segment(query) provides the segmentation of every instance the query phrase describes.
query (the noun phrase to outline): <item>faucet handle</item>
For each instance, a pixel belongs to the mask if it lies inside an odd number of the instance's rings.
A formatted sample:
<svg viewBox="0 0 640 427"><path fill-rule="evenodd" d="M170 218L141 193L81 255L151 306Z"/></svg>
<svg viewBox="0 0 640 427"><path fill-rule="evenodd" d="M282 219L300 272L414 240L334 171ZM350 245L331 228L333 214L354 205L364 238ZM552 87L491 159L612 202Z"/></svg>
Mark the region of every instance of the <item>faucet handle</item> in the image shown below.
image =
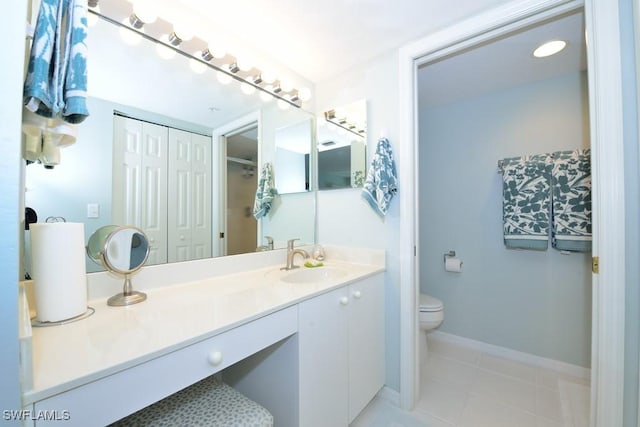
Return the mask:
<svg viewBox="0 0 640 427"><path fill-rule="evenodd" d="M296 240L300 240L299 238L295 238L287 241L287 248L291 250L294 248L294 243Z"/></svg>
<svg viewBox="0 0 640 427"><path fill-rule="evenodd" d="M273 244L273 237L266 235L264 237L267 241L268 244Z"/></svg>

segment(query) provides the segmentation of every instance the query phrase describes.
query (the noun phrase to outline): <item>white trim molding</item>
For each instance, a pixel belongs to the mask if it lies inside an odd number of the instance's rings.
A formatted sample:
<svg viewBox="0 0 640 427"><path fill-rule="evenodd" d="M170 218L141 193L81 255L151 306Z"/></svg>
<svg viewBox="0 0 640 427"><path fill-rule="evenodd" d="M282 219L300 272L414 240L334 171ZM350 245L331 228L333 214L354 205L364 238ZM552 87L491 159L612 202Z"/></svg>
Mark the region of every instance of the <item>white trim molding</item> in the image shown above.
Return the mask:
<svg viewBox="0 0 640 427"><path fill-rule="evenodd" d="M625 301L625 234L624 151L622 103L622 79L620 41L619 10L617 1L588 0L585 5L588 63L592 159L593 205L593 256L599 256L599 274L593 276L592 356L591 426L621 426L623 421Z"/></svg>
<svg viewBox="0 0 640 427"><path fill-rule="evenodd" d="M593 253L600 256L600 276L594 276L593 313L594 322L592 366L592 426L604 426L622 425L623 354L624 350L624 176L621 104L620 47L617 3L613 0L607 1L551 0L518 0L488 11L402 47L399 53L399 107L400 139L408 142L399 149L400 183L403 189L400 193L401 289L401 331L400 402L403 409L408 410L412 408L418 396L417 298L419 290L416 256L419 250L417 243L418 221L418 184L416 175L418 151L417 91L416 74L418 66L441 57L524 27L585 6L587 18L586 27L588 37L592 154L596 159L594 177L594 246Z"/></svg>
<svg viewBox="0 0 640 427"><path fill-rule="evenodd" d="M429 339L432 341L438 341L456 345L505 359L547 369L583 380L589 381L591 376L591 369L557 360L543 357L487 343L435 330L429 333Z"/></svg>

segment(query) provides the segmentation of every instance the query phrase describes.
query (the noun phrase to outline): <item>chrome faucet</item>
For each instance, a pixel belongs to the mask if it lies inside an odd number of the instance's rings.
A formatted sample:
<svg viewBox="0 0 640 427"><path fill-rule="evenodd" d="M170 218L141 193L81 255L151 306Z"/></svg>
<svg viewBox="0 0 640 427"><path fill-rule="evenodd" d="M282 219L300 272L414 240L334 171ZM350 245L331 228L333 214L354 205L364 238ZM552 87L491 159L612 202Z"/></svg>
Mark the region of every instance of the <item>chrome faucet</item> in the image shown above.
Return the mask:
<svg viewBox="0 0 640 427"><path fill-rule="evenodd" d="M300 239L292 239L287 241L287 255L286 266L281 268L281 270L289 270L294 269L299 267L294 264L294 259L296 254L302 255L305 259L310 257L306 250L300 249L294 249L294 242Z"/></svg>
<svg viewBox="0 0 640 427"><path fill-rule="evenodd" d="M273 237L269 236L264 236L267 241L267 244L265 245L258 246L256 249L256 251L269 251L274 249L274 242Z"/></svg>

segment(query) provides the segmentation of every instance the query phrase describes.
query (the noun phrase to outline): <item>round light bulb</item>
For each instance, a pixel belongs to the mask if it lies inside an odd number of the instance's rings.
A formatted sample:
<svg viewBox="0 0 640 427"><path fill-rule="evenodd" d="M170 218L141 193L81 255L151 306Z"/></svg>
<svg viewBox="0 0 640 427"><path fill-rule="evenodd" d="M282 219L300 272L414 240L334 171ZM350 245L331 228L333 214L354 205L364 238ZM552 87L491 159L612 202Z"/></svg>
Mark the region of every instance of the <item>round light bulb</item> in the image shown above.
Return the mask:
<svg viewBox="0 0 640 427"><path fill-rule="evenodd" d="M266 69L266 70L261 71L261 75L262 79L265 84L270 84L274 83L277 77L276 76L271 70Z"/></svg>
<svg viewBox="0 0 640 427"><path fill-rule="evenodd" d="M559 52L565 48L568 43L562 40L554 40L545 43L536 48L533 53L533 56L539 58L547 57L555 54Z"/></svg>
<svg viewBox="0 0 640 427"><path fill-rule="evenodd" d="M208 42L208 49L211 54L213 57L218 59L222 58L226 56L226 52L225 49L215 43L211 42Z"/></svg>
<svg viewBox="0 0 640 427"><path fill-rule="evenodd" d="M219 71L216 74L217 80L222 84L229 84L233 79L231 76L223 72Z"/></svg>
<svg viewBox="0 0 640 427"><path fill-rule="evenodd" d="M303 87L298 90L298 95L301 101L306 102L310 100L312 95L311 92L311 90L306 87Z"/></svg>
<svg viewBox="0 0 640 427"><path fill-rule="evenodd" d="M256 89L255 87L247 83L244 82L240 84L241 91L246 94L249 95L253 95L251 94L255 93Z"/></svg>
<svg viewBox="0 0 640 427"><path fill-rule="evenodd" d="M175 57L176 53L174 50L168 47L161 43L157 43L155 48L158 55L163 59L169 60Z"/></svg>
<svg viewBox="0 0 640 427"><path fill-rule="evenodd" d="M132 46L137 45L142 41L142 37L140 36L139 32L144 32L144 29L132 30L128 25L129 20L126 18L122 21L124 25L119 28L119 33L122 40L127 44Z"/></svg>
<svg viewBox="0 0 640 427"><path fill-rule="evenodd" d="M193 72L198 73L196 74L201 74L205 72L207 68L207 65L198 60L194 58L189 59L189 66ZM197 52L195 56L200 56L201 52Z"/></svg>
<svg viewBox="0 0 640 427"><path fill-rule="evenodd" d="M191 25L183 20L178 20L173 26L173 30L176 36L182 40L183 42L192 39L195 35Z"/></svg>
<svg viewBox="0 0 640 427"><path fill-rule="evenodd" d="M281 89L285 92L290 92L292 89L293 91L293 84L289 81L285 79L281 79L280 81L280 85Z"/></svg>
<svg viewBox="0 0 640 427"><path fill-rule="evenodd" d="M155 22L158 16L155 10L153 3L149 0L138 0L133 3L133 12L137 17L138 19L146 24L149 24Z"/></svg>
<svg viewBox="0 0 640 427"><path fill-rule="evenodd" d="M238 56L236 59L236 63L240 70L245 71L245 72L250 71L253 67L253 66L246 56Z"/></svg>

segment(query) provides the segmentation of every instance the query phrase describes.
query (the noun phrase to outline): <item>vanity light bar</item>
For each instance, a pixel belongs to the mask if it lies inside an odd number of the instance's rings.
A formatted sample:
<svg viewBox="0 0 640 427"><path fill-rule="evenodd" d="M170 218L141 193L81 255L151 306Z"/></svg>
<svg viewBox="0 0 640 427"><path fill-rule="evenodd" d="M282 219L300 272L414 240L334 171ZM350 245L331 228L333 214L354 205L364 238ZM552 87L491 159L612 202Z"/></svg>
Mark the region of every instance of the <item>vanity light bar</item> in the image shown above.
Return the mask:
<svg viewBox="0 0 640 427"><path fill-rule="evenodd" d="M366 132L364 129L360 129L353 123L349 123L346 117L337 117L335 110L324 111L325 120L343 129L360 137L366 137Z"/></svg>
<svg viewBox="0 0 640 427"><path fill-rule="evenodd" d="M246 72L241 70L236 59L229 55L223 58L215 58L204 41L194 37L195 43L202 43L205 47L195 55L191 54L180 48L184 41L173 32L169 32L169 37L165 43L159 38L149 34L149 31L139 31L145 26L149 26L132 12L123 23L106 15L96 8L99 0L93 0L88 12L118 27L126 29L147 40L163 46L187 58L201 63L238 81L253 87L297 108L301 108L301 100L297 89L292 89L287 92L282 90L280 82L276 80L271 86L263 86L264 82L260 71L254 68ZM159 24L171 25L166 21L158 18ZM224 58L229 65L222 63Z"/></svg>

